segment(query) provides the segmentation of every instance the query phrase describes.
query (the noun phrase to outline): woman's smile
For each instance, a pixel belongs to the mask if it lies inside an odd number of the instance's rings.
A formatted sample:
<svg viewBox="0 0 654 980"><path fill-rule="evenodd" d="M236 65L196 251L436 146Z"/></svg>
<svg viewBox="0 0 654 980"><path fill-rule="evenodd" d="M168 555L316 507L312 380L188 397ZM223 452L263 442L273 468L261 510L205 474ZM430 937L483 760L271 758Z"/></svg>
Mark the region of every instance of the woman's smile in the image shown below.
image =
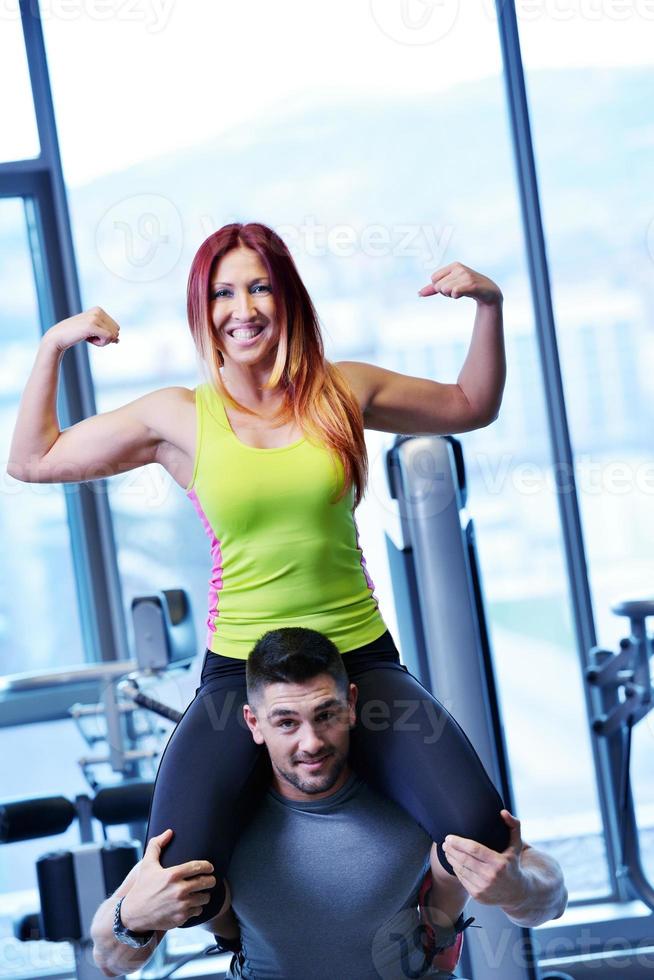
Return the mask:
<svg viewBox="0 0 654 980"><path fill-rule="evenodd" d="M227 331L229 338L241 347L248 347L254 345L265 329L264 325L255 325L257 326L231 328Z"/></svg>

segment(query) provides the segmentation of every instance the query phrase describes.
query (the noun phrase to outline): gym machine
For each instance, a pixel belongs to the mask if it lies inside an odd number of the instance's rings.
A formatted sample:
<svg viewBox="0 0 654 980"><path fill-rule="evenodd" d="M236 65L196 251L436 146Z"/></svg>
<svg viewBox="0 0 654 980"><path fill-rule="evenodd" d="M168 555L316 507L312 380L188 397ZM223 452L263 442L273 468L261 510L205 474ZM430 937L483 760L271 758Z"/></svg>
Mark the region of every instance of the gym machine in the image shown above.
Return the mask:
<svg viewBox="0 0 654 980"><path fill-rule="evenodd" d="M386 535L404 663L449 708L466 732L509 809L512 805L510 774L499 709L477 557L473 522L466 509L467 499L465 467L461 445L453 436L398 436L386 457L389 492L397 504L398 530ZM632 727L649 713L654 703L650 669L654 640L646 631L646 620L654 615L654 597L617 601L611 611L630 620L630 634L619 643L619 652L593 647L585 680L592 689L595 712L591 725L595 737L609 740L613 804L621 830L621 866L618 873L631 897L640 899L654 911L654 890L643 869L629 773ZM471 911L484 930L468 929L460 968L475 980L499 976L504 980L573 980L570 974L550 966L540 973L528 930L513 926L500 912L471 902Z"/></svg>
<svg viewBox="0 0 654 980"><path fill-rule="evenodd" d="M14 923L14 935L21 941L69 942L73 948L77 980L99 980L103 975L93 961L90 928L96 909L118 886L139 859L145 835L153 786L152 780L141 778L141 768L156 761L161 745L143 747L142 742L168 733L152 726L152 713L176 724L182 714L140 689L177 669L188 669L196 654L196 640L187 593L183 590L168 590L135 598L132 602L135 659L43 673L26 673L3 678L3 688L11 692L45 690L82 680L99 682L100 701L93 705L73 705L70 713L92 753L77 760L94 795L79 794L73 803L61 795L0 802L0 845L63 834L76 820L81 844L45 854L36 863L41 912L28 914ZM165 961L165 938L148 965L148 974L164 979L190 959L218 952L214 944L171 965ZM107 841L106 827L127 825L132 839L125 842ZM108 766L121 780L102 787L94 773L95 766ZM88 719L104 718L104 732L88 731ZM104 841L94 842L94 820L100 823ZM98 743L104 743L104 751L98 751Z"/></svg>
<svg viewBox="0 0 654 980"><path fill-rule="evenodd" d="M398 436L386 457L389 492L397 504L399 527L397 536L386 535L403 659L410 672L448 708L466 732L507 808L514 812L507 753L501 722L472 521L465 509L467 500L465 468L461 444L454 436ZM462 973L477 980L538 980L530 931L515 925L498 909L470 901L466 909L483 928L467 930L461 962Z"/></svg>
<svg viewBox="0 0 654 980"><path fill-rule="evenodd" d="M15 937L24 942L38 940L71 943L74 952L77 980L96 980L103 975L93 961L90 927L95 910L115 890L138 860L138 848L135 842L105 842L99 843L85 843L70 849L47 852L37 862L37 879L41 906L40 913L32 913L15 922ZM0 803L0 844L7 844L64 833L78 816L75 806L67 798L54 796Z"/></svg>
<svg viewBox="0 0 654 980"><path fill-rule="evenodd" d="M639 898L654 912L654 890L644 871L641 859L638 830L630 779L630 758L633 727L648 714L654 705L650 663L654 650L654 638L646 631L646 620L654 615L654 598L624 599L613 604L610 608L614 614L629 618L630 634L620 640L618 652L597 647L590 649L590 665L586 671L586 680L592 689L597 712L591 725L595 737L608 739L612 762L611 777L612 803L619 819L621 859L618 875L632 892L634 898Z"/></svg>

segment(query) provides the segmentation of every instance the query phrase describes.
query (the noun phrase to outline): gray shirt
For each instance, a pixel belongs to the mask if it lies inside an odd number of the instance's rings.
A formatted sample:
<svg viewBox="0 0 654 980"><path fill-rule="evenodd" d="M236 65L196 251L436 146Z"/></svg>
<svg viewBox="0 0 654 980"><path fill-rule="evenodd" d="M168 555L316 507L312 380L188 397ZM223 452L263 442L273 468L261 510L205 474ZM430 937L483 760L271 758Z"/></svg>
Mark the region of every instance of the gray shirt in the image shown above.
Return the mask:
<svg viewBox="0 0 654 980"><path fill-rule="evenodd" d="M330 797L305 803L286 799L271 788L257 812L237 842L227 874L232 892L234 911L240 923L243 951L238 963L235 957L227 977L257 980L389 980L439 974L424 971L416 893L430 864L431 838L402 808L373 790L354 772L343 787Z"/></svg>

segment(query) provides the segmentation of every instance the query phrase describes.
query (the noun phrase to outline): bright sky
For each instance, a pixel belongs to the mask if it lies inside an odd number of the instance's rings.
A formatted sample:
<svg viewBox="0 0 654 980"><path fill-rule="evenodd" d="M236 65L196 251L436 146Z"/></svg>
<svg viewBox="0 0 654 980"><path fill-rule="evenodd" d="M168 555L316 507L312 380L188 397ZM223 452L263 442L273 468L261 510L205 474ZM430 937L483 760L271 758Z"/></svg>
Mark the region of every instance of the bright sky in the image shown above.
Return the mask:
<svg viewBox="0 0 654 980"><path fill-rule="evenodd" d="M434 123L438 122L438 99L451 84L498 74L501 66L494 0L332 0L322 3L292 0L40 0L66 180L74 187L95 177L212 137L236 125L252 122L290 97L310 105L352 93L374 99L434 92ZM654 0L516 0L526 68L651 64L654 47ZM0 108L0 160L35 155L34 133L17 0L0 0L0 84L13 95Z"/></svg>

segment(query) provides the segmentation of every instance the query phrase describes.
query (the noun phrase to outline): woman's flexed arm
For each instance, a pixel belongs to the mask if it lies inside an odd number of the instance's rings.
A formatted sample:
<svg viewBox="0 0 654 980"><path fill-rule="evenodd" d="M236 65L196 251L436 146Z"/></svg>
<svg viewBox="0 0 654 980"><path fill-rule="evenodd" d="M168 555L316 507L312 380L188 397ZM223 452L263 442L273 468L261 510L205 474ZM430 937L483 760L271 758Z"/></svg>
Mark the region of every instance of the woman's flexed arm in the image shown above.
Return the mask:
<svg viewBox="0 0 654 980"><path fill-rule="evenodd" d="M118 342L119 326L99 306L89 310L60 322L48 330L41 340L34 365L22 395L7 464L8 473L18 479L27 479L26 475L44 458L60 436L56 407L59 369L65 350L85 338L101 347L111 342Z"/></svg>
<svg viewBox="0 0 654 980"><path fill-rule="evenodd" d="M494 281L459 262L454 262L432 273L430 284L419 289L419 296L429 296L438 294L455 299L466 297L474 299L477 305L472 337L467 355L458 377L457 384L478 416L488 421L496 418L500 408L506 377L506 364L503 331L503 293Z"/></svg>
<svg viewBox="0 0 654 980"><path fill-rule="evenodd" d="M170 388L156 391L114 411L90 417L60 432L56 408L59 367L64 351L83 339L100 346L118 342L119 325L98 306L59 323L46 332L41 341L35 362L21 398L7 464L8 474L26 483L81 482L110 476L154 461L162 438L159 424L166 418Z"/></svg>
<svg viewBox="0 0 654 980"><path fill-rule="evenodd" d="M420 296L442 295L455 299L466 296L477 300L477 310L469 350L456 383L442 383L429 379L409 376L373 365L358 362L342 361L335 364L346 377L359 401L366 428L389 432L412 434L418 433L451 434L465 432L485 426L496 418L500 407L506 376L502 313L503 296L499 288L492 280L458 263L453 263L436 271L431 277L431 283L418 291Z"/></svg>

